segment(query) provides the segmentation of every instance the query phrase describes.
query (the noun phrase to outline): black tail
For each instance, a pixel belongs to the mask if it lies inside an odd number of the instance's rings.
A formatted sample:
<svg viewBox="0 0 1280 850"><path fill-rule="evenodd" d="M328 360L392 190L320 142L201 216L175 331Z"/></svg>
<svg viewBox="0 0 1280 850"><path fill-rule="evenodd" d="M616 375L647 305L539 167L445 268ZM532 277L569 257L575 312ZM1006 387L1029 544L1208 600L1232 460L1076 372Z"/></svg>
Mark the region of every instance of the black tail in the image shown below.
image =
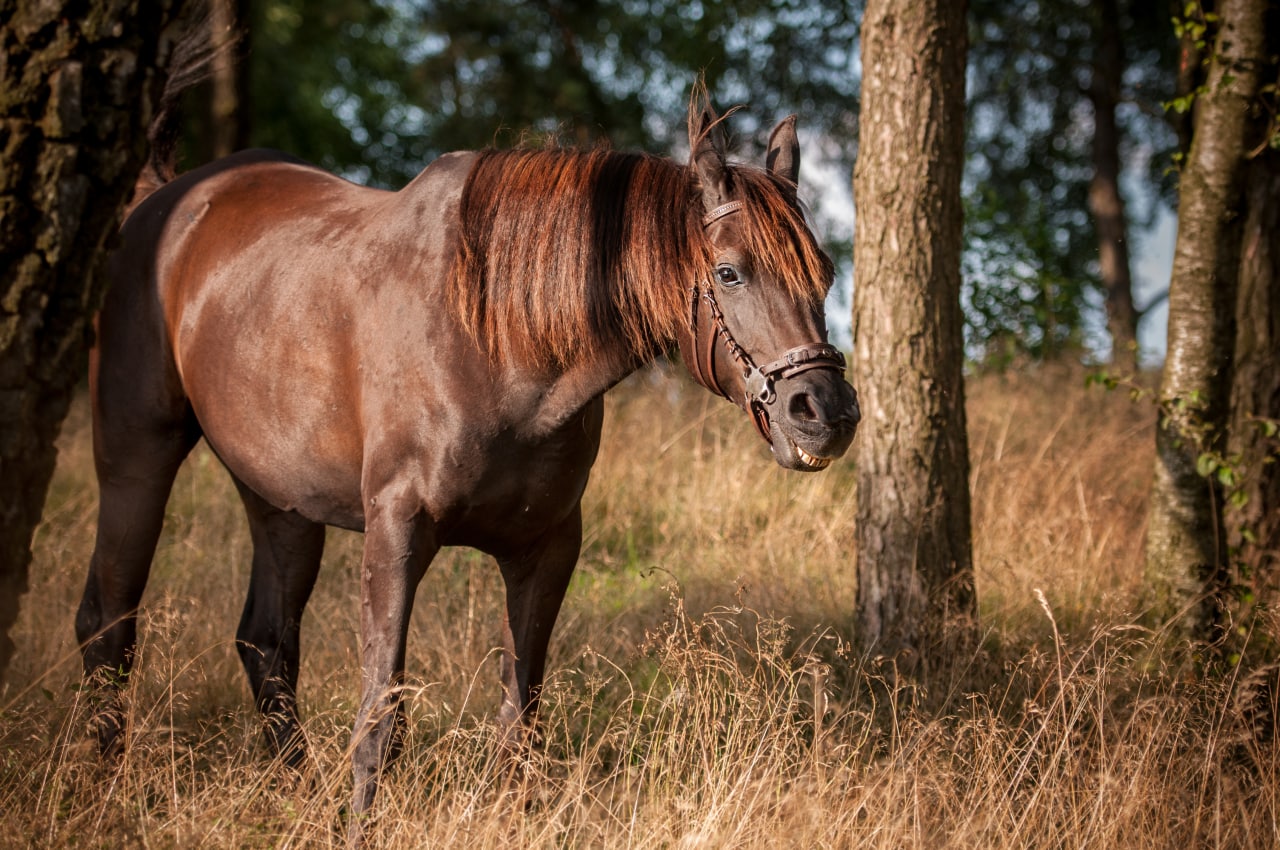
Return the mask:
<svg viewBox="0 0 1280 850"><path fill-rule="evenodd" d="M212 33L207 3L196 2L194 10L175 25L176 36L169 56L166 83L147 133L150 144L150 156L139 178L131 205L135 206L153 192L176 176L179 143L182 129L182 97L187 90L209 78L215 61L220 57L232 54L239 38L237 33Z"/></svg>

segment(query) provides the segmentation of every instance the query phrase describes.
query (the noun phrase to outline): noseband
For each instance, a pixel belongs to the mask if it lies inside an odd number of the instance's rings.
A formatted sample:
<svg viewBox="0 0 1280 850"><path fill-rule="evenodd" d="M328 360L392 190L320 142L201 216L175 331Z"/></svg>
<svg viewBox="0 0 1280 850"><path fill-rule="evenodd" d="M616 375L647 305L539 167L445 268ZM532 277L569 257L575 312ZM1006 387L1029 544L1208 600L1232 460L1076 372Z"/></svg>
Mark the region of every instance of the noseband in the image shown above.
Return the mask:
<svg viewBox="0 0 1280 850"><path fill-rule="evenodd" d="M789 349L780 357L762 366L757 365L748 353L737 341L728 327L714 294L713 285L710 281L692 283L690 325L694 351L690 371L697 382L724 398L732 400L716 378L715 367L716 339L720 340L730 355L743 370L744 394L742 405L750 414L757 430L766 442L771 442L768 408L778 398L773 386L776 380L785 380L813 369L828 368L843 373L846 363L843 354L834 346L824 343L811 343ZM746 207L742 201L732 201L710 211L703 216L703 227ZM706 302L713 330L699 345L699 305Z"/></svg>

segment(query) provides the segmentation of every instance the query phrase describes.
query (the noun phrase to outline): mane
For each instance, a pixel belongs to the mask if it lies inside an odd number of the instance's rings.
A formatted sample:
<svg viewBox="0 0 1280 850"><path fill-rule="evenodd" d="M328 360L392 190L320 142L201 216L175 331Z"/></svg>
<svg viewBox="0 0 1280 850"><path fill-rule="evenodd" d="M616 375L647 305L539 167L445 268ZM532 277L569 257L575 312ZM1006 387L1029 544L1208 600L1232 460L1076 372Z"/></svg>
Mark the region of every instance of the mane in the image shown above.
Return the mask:
<svg viewBox="0 0 1280 850"><path fill-rule="evenodd" d="M713 250L702 225L702 201L688 167L647 154L556 149L481 152L466 181L460 204L460 240L450 279L451 298L466 329L497 359L549 367L623 346L623 355L645 360L669 346L688 319L690 284L707 278L714 263ZM820 303L831 283L833 269L779 180L761 170L735 165L730 171L739 197L747 202L749 252L798 300Z"/></svg>

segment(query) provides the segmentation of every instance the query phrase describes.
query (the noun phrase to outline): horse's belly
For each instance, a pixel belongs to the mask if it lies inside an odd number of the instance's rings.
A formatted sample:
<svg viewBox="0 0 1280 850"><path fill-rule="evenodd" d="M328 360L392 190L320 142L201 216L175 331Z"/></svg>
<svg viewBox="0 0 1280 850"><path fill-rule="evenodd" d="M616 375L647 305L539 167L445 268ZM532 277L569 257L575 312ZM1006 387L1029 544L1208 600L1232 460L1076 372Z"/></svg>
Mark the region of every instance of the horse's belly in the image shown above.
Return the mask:
<svg viewBox="0 0 1280 850"><path fill-rule="evenodd" d="M363 530L364 520L360 490L360 467L357 454L354 458L320 434L299 435L278 429L279 423L261 422L257 434L245 435L245 428L237 425L233 433L212 423L206 427L206 439L230 471L237 479L275 507L295 511L311 520L354 530Z"/></svg>

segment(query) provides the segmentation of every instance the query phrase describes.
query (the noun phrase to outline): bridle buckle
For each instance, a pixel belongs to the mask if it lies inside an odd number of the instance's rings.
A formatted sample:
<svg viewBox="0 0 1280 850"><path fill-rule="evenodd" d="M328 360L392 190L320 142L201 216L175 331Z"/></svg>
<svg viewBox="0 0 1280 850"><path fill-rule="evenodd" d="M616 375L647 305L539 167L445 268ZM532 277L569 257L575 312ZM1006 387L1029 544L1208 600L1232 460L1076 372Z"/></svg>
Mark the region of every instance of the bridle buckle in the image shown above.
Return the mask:
<svg viewBox="0 0 1280 850"><path fill-rule="evenodd" d="M752 363L745 374L745 394L748 402L754 400L764 404L772 404L776 399L776 394L773 388L771 377L765 373Z"/></svg>

